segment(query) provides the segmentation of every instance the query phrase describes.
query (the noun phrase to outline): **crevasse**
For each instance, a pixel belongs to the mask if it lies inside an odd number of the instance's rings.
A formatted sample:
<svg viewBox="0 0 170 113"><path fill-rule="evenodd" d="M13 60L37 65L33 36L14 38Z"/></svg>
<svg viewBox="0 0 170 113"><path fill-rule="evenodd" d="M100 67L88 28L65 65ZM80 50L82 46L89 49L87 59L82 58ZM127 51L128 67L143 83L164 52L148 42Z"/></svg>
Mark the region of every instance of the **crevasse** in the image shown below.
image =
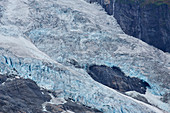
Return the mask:
<svg viewBox="0 0 170 113"><path fill-rule="evenodd" d="M42 87L56 91L61 90L62 92L59 96L67 98L71 98L86 105L96 108L106 113L117 112L130 112L135 113L136 111L141 112L161 112L157 109L149 105L140 102L119 93L114 90L100 84L91 79L84 69L86 65L94 64L112 66L114 65L119 67L124 71L127 76L135 76L148 82L151 86L150 92L160 96L169 91L166 84L170 83L165 79L169 76L169 55L148 45L141 41L123 33L113 16L108 16L98 4L90 4L82 0L40 0L2 0L0 3L4 10L2 12L0 32L1 32L0 41L0 51L1 55L0 60L0 68L2 73L13 73L25 78L30 78L37 82ZM75 59L84 68L78 69L67 62L71 59ZM168 111L168 107L161 108ZM11 42L7 40L12 39ZM16 42L23 41L20 43Z"/></svg>
<svg viewBox="0 0 170 113"><path fill-rule="evenodd" d="M20 76L25 78L29 78L37 82L37 84L41 86L42 87L56 91L60 91L63 93L60 93L59 97L70 98L71 98L75 101L80 102L84 104L98 109L102 111L107 113L114 112L118 113L119 112L130 112L141 111L141 113L145 111L155 111L156 108L150 109L151 106L139 103L133 99L129 97L127 97L109 88L98 83L93 80L87 75L86 76L81 74L78 75L70 72L67 70L59 69L61 68L54 65L56 64L50 64L34 59L25 58L25 59L16 59L4 56L3 55L0 59L1 63L0 68L2 73L7 73L20 75Z"/></svg>

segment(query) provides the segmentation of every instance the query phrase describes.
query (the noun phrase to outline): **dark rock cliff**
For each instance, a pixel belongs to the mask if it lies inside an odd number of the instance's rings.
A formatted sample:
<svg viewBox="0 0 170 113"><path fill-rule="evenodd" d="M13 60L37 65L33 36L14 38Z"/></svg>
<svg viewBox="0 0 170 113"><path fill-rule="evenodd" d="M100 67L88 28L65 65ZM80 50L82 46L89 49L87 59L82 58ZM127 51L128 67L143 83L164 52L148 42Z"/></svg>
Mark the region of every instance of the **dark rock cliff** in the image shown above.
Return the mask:
<svg viewBox="0 0 170 113"><path fill-rule="evenodd" d="M114 15L118 22L122 28L124 32L130 35L138 38L149 44L154 46L164 51L169 52L170 52L170 13L167 4L163 4L159 5L151 3L149 4L145 4L138 1L134 2L128 2L131 0L116 0L115 4Z"/></svg>
<svg viewBox="0 0 170 113"><path fill-rule="evenodd" d="M115 0L114 8L113 5L114 0L91 0L91 2L97 2L102 5L102 6L110 15L114 14L114 16L125 33L129 35L133 36L140 39L149 44L153 46L166 52L170 52L170 8L168 4L170 2L164 3L145 3L145 0L136 0L138 1L130 0ZM163 1L167 1L169 0L165 0ZM110 1L106 3L106 1Z"/></svg>
<svg viewBox="0 0 170 113"><path fill-rule="evenodd" d="M40 90L40 87L37 86L35 82L29 79L15 78L15 76L13 75L1 75L0 73L0 112L5 113L42 113L42 104L47 101L50 101L51 97L49 96L47 91L43 90Z"/></svg>
<svg viewBox="0 0 170 113"><path fill-rule="evenodd" d="M16 77L16 75L1 75L0 73L0 113L59 113L63 112L64 113L68 111L72 111L76 113L103 113L97 110L98 109L91 108L80 103L77 103L68 98L66 101L66 103L57 105L52 103L47 103L47 105L45 105L46 111L43 111L42 105L44 102L48 102L51 100L51 96L48 94L52 94L55 97L57 97L57 94L55 92L49 91L45 89L41 89L35 82L29 79L25 79Z"/></svg>
<svg viewBox="0 0 170 113"><path fill-rule="evenodd" d="M106 11L109 15L112 15L113 13L113 2L115 1L111 0L89 0L90 2L91 3L96 2L100 4Z"/></svg>
<svg viewBox="0 0 170 113"><path fill-rule="evenodd" d="M129 77L127 76L122 72L120 68L113 66L114 67L110 67L103 65L92 65L91 67L90 65L87 71L90 76L95 80L98 82L103 84L109 87L117 90L121 92L132 91L136 91L143 94L146 92L146 87L150 87L150 85L146 82L137 78L133 77Z"/></svg>

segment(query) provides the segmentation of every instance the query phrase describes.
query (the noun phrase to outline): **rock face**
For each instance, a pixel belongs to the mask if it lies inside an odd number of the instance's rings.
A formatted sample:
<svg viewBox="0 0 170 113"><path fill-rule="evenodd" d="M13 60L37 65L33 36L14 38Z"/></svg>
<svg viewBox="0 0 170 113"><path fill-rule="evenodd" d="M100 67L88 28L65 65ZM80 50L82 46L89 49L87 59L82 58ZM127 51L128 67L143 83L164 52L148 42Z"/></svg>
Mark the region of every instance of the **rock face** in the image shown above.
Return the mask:
<svg viewBox="0 0 170 113"><path fill-rule="evenodd" d="M109 15L112 15L113 13L113 2L115 1L111 0L90 0L90 3L94 2L98 2L106 11Z"/></svg>
<svg viewBox="0 0 170 113"><path fill-rule="evenodd" d="M3 84L0 84L0 112L14 113L18 113L20 112L25 113L23 112L30 113L38 113L42 112L42 107L41 105L46 101L50 101L51 98L48 94L47 96L47 92L43 91L42 92L38 86L37 86L35 82L29 79L16 79L15 78L8 76L7 77L5 75L0 75L0 81L3 81L3 83L1 82ZM15 79L15 80L13 80L11 79ZM6 79L7 78L8 78L8 80ZM41 93L43 92L44 94Z"/></svg>
<svg viewBox="0 0 170 113"><path fill-rule="evenodd" d="M146 87L150 87L150 85L146 82L137 78L133 77L132 78L127 76L125 76L125 75L120 69L120 68L114 66L112 67L108 67L104 65L93 65L89 67L88 72L94 80L95 80L105 85L117 90L121 92L132 91L136 91L140 93L143 93L143 95L146 91Z"/></svg>
<svg viewBox="0 0 170 113"><path fill-rule="evenodd" d="M98 4L90 4L82 0L27 0L20 2L22 0L1 0L0 4L2 4L4 10L1 18L0 35L0 73L11 73L15 74L18 73L21 77L33 79L39 86L49 89L47 90L61 91L60 97L61 96L65 98L70 98L76 101L98 109L105 113L122 112L134 112L138 111L142 113L145 113L157 111L158 109L148 106L124 95L95 81L89 76L85 70L88 65L96 64L98 65L119 66L127 76L134 76L146 81L151 85L150 92L156 95L160 95L169 91L168 89L169 65L170 64L169 55L152 47L145 43L139 40L125 34L124 33L113 16L109 16ZM74 59L70 64L66 62L70 59ZM164 103L157 105L161 108ZM169 107L162 108L168 111Z"/></svg>
<svg viewBox="0 0 170 113"><path fill-rule="evenodd" d="M98 2L106 11L109 15L110 15L114 14L114 16L121 27L126 34L133 36L140 39L145 42L158 48L166 52L170 52L170 11L167 4L162 3L162 4L147 3L147 4L139 0L135 1L130 0L109 0L108 4L104 4L106 0L91 0L91 2ZM113 5L114 1L115 1L114 7Z"/></svg>
<svg viewBox="0 0 170 113"><path fill-rule="evenodd" d="M47 111L49 111L53 113L60 113L64 111L71 111L75 113L103 113L97 110L86 106L82 106L81 104L78 104L70 100L66 100L68 101L64 104L57 105L51 104L47 104L46 107Z"/></svg>
<svg viewBox="0 0 170 113"><path fill-rule="evenodd" d="M114 15L124 32L130 35L138 38L149 44L154 46L164 51L169 52L170 52L170 11L167 4L158 5L156 4L146 4L144 5L138 1L133 2L129 2L132 0L116 0L115 5Z"/></svg>
<svg viewBox="0 0 170 113"><path fill-rule="evenodd" d="M83 105L79 103L79 104L76 103L69 100L64 104L59 105L53 104L49 104L49 103L44 107L46 107L46 111L43 111L42 105L45 101L46 102L50 101L51 97L49 94L52 91L48 91L44 89L41 90L34 81L33 81L29 79L16 78L15 75L0 75L0 112L7 113L47 113L45 112L52 113L59 113L64 112L68 110L70 111L74 111L76 113L84 113L88 112L95 113L101 113L101 112L97 110Z"/></svg>

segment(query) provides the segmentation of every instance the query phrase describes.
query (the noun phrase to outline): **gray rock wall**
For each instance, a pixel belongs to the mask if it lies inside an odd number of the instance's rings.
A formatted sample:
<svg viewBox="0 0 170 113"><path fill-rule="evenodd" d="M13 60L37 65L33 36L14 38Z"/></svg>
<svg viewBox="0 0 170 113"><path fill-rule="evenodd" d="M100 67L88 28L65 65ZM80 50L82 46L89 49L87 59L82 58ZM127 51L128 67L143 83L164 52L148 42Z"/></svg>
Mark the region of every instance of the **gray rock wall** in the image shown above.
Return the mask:
<svg viewBox="0 0 170 113"><path fill-rule="evenodd" d="M89 0L90 2L91 3L96 2L100 4L106 11L109 15L112 15L113 13L113 6L114 0Z"/></svg>
<svg viewBox="0 0 170 113"><path fill-rule="evenodd" d="M113 14L116 19L123 30L126 34L133 36L140 39L145 42L149 44L166 52L170 52L170 9L167 4L163 4L159 5L155 4L143 4L140 0L136 1L128 0L90 0L90 2L98 2L106 11L109 15L112 15Z"/></svg>
<svg viewBox="0 0 170 113"><path fill-rule="evenodd" d="M169 52L170 52L170 12L168 8L168 5L164 4L160 5L152 4L142 5L142 3L138 2L128 2L131 0L117 0L115 3L114 15L124 32L130 35L138 38L149 44L154 46L164 51Z"/></svg>

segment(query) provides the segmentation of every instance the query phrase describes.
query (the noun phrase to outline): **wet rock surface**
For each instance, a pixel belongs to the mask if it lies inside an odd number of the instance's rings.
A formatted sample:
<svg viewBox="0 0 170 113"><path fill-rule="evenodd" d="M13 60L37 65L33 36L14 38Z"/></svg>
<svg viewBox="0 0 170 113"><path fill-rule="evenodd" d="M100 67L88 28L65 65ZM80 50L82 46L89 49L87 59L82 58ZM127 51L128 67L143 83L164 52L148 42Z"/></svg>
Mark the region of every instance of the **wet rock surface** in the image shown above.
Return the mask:
<svg viewBox="0 0 170 113"><path fill-rule="evenodd" d="M143 94L146 92L146 87L150 87L150 85L146 82L137 78L133 77L129 77L124 74L121 70L120 68L113 66L114 67L110 67L103 65L93 65L89 66L89 67L87 71L92 78L98 82L99 82L109 87L117 90L121 92L132 91L136 91Z"/></svg>

